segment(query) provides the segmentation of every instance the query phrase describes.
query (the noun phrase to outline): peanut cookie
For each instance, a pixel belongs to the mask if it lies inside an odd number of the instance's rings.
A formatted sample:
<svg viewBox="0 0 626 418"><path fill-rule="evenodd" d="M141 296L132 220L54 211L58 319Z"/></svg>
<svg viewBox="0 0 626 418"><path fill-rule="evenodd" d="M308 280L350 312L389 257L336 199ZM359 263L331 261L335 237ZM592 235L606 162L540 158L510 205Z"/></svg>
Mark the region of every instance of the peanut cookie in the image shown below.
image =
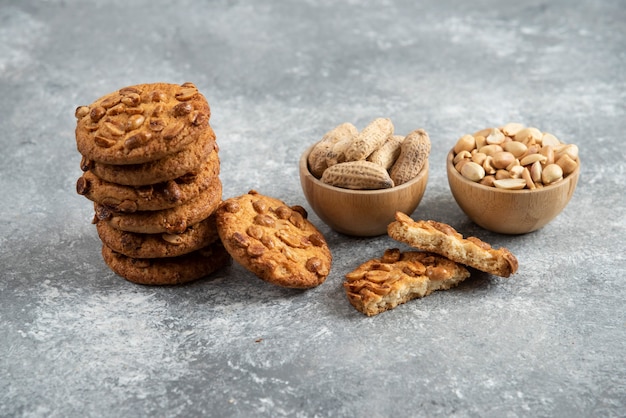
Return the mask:
<svg viewBox="0 0 626 418"><path fill-rule="evenodd" d="M209 218L188 227L182 234L142 234L124 231L113 228L106 222L97 222L96 227L100 238L103 243L114 251L133 258L154 258L175 257L189 253L205 247L219 239L216 228L215 217L211 215Z"/></svg>
<svg viewBox="0 0 626 418"><path fill-rule="evenodd" d="M331 269L332 257L326 241L320 232L306 219L307 213L302 207L296 206L289 207L282 201L251 191L247 194L226 200L217 208L216 215L218 233L227 250L235 260L262 279L276 285L291 288L312 288L324 282Z"/></svg>
<svg viewBox="0 0 626 418"><path fill-rule="evenodd" d="M102 255L105 262L115 273L134 283L148 285L173 285L185 283L205 277L229 265L231 258L219 241L204 248L178 257L146 259L128 257L114 251L104 244L102 248Z"/></svg>
<svg viewBox="0 0 626 418"><path fill-rule="evenodd" d="M115 212L103 205L94 202L95 214L95 220L108 222L111 227L125 231L148 234L166 233L173 234L183 233L190 225L194 225L210 216L221 202L222 186L220 179L216 178L211 186L194 199L176 207L157 211L142 211L131 213L125 213Z"/></svg>
<svg viewBox="0 0 626 418"><path fill-rule="evenodd" d="M162 210L178 206L196 197L213 183L219 174L220 164L217 152L213 152L197 173L188 173L176 179L152 185L140 186L127 186L109 182L101 179L90 171L85 172L78 180L76 184L77 193L116 212L129 212Z"/></svg>
<svg viewBox="0 0 626 418"><path fill-rule="evenodd" d="M490 245L475 237L465 238L449 225L431 220L425 221L415 221L405 214L399 212L395 216L396 220L388 225L388 233L391 238L422 250L429 251L442 255L454 261L488 273L507 278L518 270L518 260L507 248L493 249Z"/></svg>
<svg viewBox="0 0 626 418"><path fill-rule="evenodd" d="M209 127L207 131L195 142L190 144L181 151L158 160L141 164L119 165L106 164L90 160L83 156L80 167L84 171L90 171L103 180L123 185L134 186L141 186L159 183L177 178L187 173L196 171L209 156L212 151L219 151L213 130Z"/></svg>
<svg viewBox="0 0 626 418"><path fill-rule="evenodd" d="M156 160L181 150L187 145L195 141L207 129L210 116L210 108L206 100L193 83L185 83L181 85L162 83L153 83L126 87L102 97L88 106L79 106L76 110L77 125L75 132L78 151L88 159L109 164L138 164Z"/></svg>
<svg viewBox="0 0 626 418"><path fill-rule="evenodd" d="M432 253L412 251L401 253L399 249L390 249L385 251L383 257L367 261L345 276L344 288L350 303L359 311L369 316L375 315L417 298L426 296L437 290L445 290L455 286L471 275L466 268L448 259Z"/></svg>

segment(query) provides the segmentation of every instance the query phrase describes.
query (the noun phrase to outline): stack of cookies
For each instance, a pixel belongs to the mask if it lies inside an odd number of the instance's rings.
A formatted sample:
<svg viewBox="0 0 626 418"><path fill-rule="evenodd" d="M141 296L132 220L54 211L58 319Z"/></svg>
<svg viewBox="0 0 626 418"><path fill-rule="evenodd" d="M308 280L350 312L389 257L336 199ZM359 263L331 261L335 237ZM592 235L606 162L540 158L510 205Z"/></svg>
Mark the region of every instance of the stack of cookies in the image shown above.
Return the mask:
<svg viewBox="0 0 626 418"><path fill-rule="evenodd" d="M76 192L94 202L94 222L103 245L102 254L107 265L115 272L130 281L143 284L178 284L201 278L229 264L231 258L222 245L217 232L214 213L222 199L222 185L219 177L220 165L215 134L209 123L210 108L205 98L192 83L176 84L154 83L126 87L100 98L88 106L81 106L76 109L76 137L77 147L82 156L81 167L84 173L77 181Z"/></svg>

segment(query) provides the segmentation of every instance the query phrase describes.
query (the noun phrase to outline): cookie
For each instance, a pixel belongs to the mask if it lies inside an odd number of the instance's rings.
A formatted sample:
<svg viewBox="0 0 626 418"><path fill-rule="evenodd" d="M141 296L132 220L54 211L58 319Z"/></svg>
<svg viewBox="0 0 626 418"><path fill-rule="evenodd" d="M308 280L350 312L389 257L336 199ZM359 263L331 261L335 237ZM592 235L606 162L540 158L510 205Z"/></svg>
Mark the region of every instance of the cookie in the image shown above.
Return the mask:
<svg viewBox="0 0 626 418"><path fill-rule="evenodd" d="M134 258L115 252L104 244L102 248L102 255L105 262L115 273L134 283L148 285L173 285L185 283L205 277L229 265L232 260L219 241L204 248L188 254L177 257L149 259Z"/></svg>
<svg viewBox="0 0 626 418"><path fill-rule="evenodd" d="M158 160L141 164L119 165L105 164L91 160L83 156L80 165L83 171L90 171L103 180L123 185L134 186L150 185L174 179L197 170L213 151L217 152L218 148L213 130L209 127L196 142L190 144L181 151Z"/></svg>
<svg viewBox="0 0 626 418"><path fill-rule="evenodd" d="M181 234L142 234L118 230L110 226L109 222L97 222L96 226L99 237L105 245L114 251L133 258L156 258L175 257L189 253L205 247L219 239L216 228L215 217L212 216L196 224L190 226Z"/></svg>
<svg viewBox="0 0 626 418"><path fill-rule="evenodd" d="M503 277L508 277L518 270L518 259L506 248L494 249L487 243L475 237L465 238L449 225L431 220L425 221L415 221L405 214L398 212L395 217L396 220L388 225L388 234L391 238L422 250L429 251L442 255L454 261L474 268L478 270Z"/></svg>
<svg viewBox="0 0 626 418"><path fill-rule="evenodd" d="M343 285L349 302L359 311L369 316L373 316L414 299L426 296L437 290L445 290L455 286L471 275L466 268L448 259L434 253L412 251L401 253L398 248L386 250L382 258L367 261L345 276L346 280Z"/></svg>
<svg viewBox="0 0 626 418"><path fill-rule="evenodd" d="M108 222L111 227L125 231L148 234L166 233L175 234L183 233L190 225L194 225L210 216L221 202L222 188L221 181L217 177L211 186L196 198L174 208L157 211L142 211L131 213L114 212L105 206L94 202L95 214L95 220Z"/></svg>
<svg viewBox="0 0 626 418"><path fill-rule="evenodd" d="M212 184L219 174L220 164L217 152L213 151L197 173L188 173L176 179L157 184L137 187L121 185L103 180L90 171L85 172L77 181L76 186L77 193L116 212L129 212L162 210L178 206L185 202L195 198Z"/></svg>
<svg viewBox="0 0 626 418"><path fill-rule="evenodd" d="M126 87L102 97L88 106L79 106L76 110L77 125L75 132L77 148L80 153L89 159L108 164L138 164L156 160L177 152L196 140L207 129L210 116L210 108L205 98L191 82L180 85L164 83L153 83Z"/></svg>
<svg viewBox="0 0 626 418"><path fill-rule="evenodd" d="M221 203L216 212L216 220L218 233L226 249L236 261L265 281L279 286L291 288L312 288L324 282L331 269L332 257L328 246L322 234L306 219L307 213L302 207L296 206L288 207L283 201L251 191L247 194L229 199Z"/></svg>

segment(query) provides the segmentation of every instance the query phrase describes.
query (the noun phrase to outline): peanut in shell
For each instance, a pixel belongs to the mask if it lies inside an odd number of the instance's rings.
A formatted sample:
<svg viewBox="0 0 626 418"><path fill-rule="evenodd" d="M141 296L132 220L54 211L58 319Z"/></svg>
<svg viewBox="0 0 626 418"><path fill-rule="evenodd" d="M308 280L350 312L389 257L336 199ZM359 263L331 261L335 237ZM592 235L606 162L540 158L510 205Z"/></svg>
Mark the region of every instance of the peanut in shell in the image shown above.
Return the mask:
<svg viewBox="0 0 626 418"><path fill-rule="evenodd" d="M404 139L404 137L400 135L391 135L380 147L367 157L367 161L370 161L379 164L387 170L391 168L399 156L401 151L401 145Z"/></svg>
<svg viewBox="0 0 626 418"><path fill-rule="evenodd" d="M352 124L348 122L339 125L326 133L318 143L313 148L309 154L308 159L309 168L311 172L316 178L320 178L325 169L329 166L327 155L332 152L334 146L341 142L353 138L358 132L357 128Z"/></svg>
<svg viewBox="0 0 626 418"><path fill-rule="evenodd" d="M422 169L429 155L431 148L431 142L429 137L425 130L421 129L417 129L407 135L402 143L400 155L390 170L390 176L396 186L400 185L416 177Z"/></svg>
<svg viewBox="0 0 626 418"><path fill-rule="evenodd" d="M394 131L394 126L389 118L378 118L374 120L361 131L358 134L345 152L346 157L346 161L357 161L364 160L385 142L389 136L393 135Z"/></svg>
<svg viewBox="0 0 626 418"><path fill-rule="evenodd" d="M356 190L364 190L381 189L393 187L394 183L385 169L377 164L369 161L351 161L347 162L339 163L327 168L322 175L321 181L332 186Z"/></svg>

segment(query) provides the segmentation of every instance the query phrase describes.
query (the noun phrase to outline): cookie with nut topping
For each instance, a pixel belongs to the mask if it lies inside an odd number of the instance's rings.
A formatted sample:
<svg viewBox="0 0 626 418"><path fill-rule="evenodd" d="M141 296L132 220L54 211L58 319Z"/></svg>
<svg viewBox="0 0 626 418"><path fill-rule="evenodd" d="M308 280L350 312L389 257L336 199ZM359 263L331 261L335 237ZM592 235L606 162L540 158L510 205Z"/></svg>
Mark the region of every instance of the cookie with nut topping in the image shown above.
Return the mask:
<svg viewBox="0 0 626 418"><path fill-rule="evenodd" d="M386 250L381 258L374 258L362 264L345 276L344 288L349 301L354 308L368 316L372 316L394 308L411 300L426 296L437 290L446 290L455 286L470 276L469 271L464 267L442 256L427 252L410 251L402 253L398 248Z"/></svg>
<svg viewBox="0 0 626 418"><path fill-rule="evenodd" d="M104 244L114 251L131 258L156 258L177 257L203 248L219 240L214 215L189 227L183 232L176 234L165 233L157 234L143 234L119 230L114 228L107 222L97 222L96 226L99 237Z"/></svg>
<svg viewBox="0 0 626 418"><path fill-rule="evenodd" d="M90 171L103 180L121 185L134 186L150 185L175 179L188 173L196 171L209 157L212 152L218 152L219 148L217 144L215 134L210 125L196 142L190 144L182 150L176 153L168 155L160 159L140 164L107 164L95 161L82 156L80 167L83 172Z"/></svg>
<svg viewBox="0 0 626 418"><path fill-rule="evenodd" d="M396 220L388 225L388 235L397 241L405 243L415 248L436 253L446 257L454 261L474 268L478 270L503 277L509 277L518 270L518 260L506 247L495 249L489 244L476 237L465 238L448 224L430 220L415 221L404 213L397 212L395 216Z"/></svg>
<svg viewBox="0 0 626 418"><path fill-rule="evenodd" d="M107 222L114 228L125 231L138 233L153 234L163 233L176 234L184 232L188 227L205 219L214 213L221 201L222 191L222 185L220 179L216 177L211 186L197 197L174 208L155 211L139 211L132 213L117 212L108 207L98 203L94 203L95 214L94 221L98 222L102 221Z"/></svg>
<svg viewBox="0 0 626 418"><path fill-rule="evenodd" d="M319 285L325 281L331 269L332 255L324 237L308 219L306 211L300 206L288 206L280 200L260 194L253 190L247 194L228 199L221 203L216 212L216 218L218 233L226 249L236 261L263 280L276 285L289 288L311 288Z"/></svg>
<svg viewBox="0 0 626 418"><path fill-rule="evenodd" d="M105 262L115 273L134 283L148 285L174 285L186 283L208 276L229 265L232 259L219 241L201 249L178 257L158 258L135 258L129 257L115 251L103 244L102 249L102 255Z"/></svg>
<svg viewBox="0 0 626 418"><path fill-rule="evenodd" d="M189 144L197 140L207 128L210 115L210 105L193 83L185 83L181 85L165 83L152 83L126 87L101 97L88 106L79 106L75 112L77 123L75 134L78 151L87 158L94 161L110 164L138 164L156 160L181 150Z"/></svg>
<svg viewBox="0 0 626 418"><path fill-rule="evenodd" d="M172 180L151 185L139 186L131 186L121 185L103 180L90 171L85 172L77 181L76 186L77 193L114 211L132 213L138 211L150 211L167 209L175 207L195 198L214 183L219 174L220 166L218 154L214 150L197 173L191 172Z"/></svg>

